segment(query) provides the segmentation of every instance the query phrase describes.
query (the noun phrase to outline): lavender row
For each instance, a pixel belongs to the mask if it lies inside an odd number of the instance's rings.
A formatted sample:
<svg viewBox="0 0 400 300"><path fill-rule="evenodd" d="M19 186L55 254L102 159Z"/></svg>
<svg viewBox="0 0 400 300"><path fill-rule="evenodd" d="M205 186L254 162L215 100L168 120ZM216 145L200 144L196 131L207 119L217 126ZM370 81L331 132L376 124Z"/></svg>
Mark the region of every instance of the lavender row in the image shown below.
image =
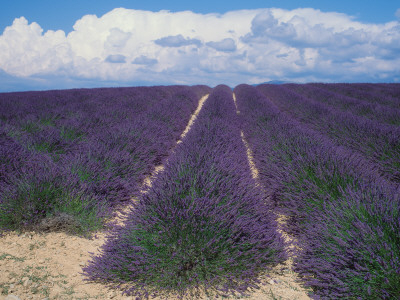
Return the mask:
<svg viewBox="0 0 400 300"><path fill-rule="evenodd" d="M12 227L36 225L48 217L58 220L60 213L78 215L86 209L85 203L91 203L93 219L97 218L96 214L106 215L110 213L109 208L128 200L139 193L141 183L146 175L150 174L155 165L163 161L185 128L191 114L195 110L200 96L211 89L203 86L193 87L167 87L104 89L40 92L32 93L32 97L27 93L3 94L1 101L1 135L7 142L0 145L0 152L4 153L0 171L1 225L7 227ZM72 218L64 217L70 219L73 226L77 223ZM31 213L23 213L24 209ZM13 166L12 173L8 170Z"/></svg>
<svg viewBox="0 0 400 300"><path fill-rule="evenodd" d="M310 84L286 84L285 87L308 98L331 106L332 107L349 112L353 114L367 118L381 123L385 123L397 126L400 125L400 106L398 109L377 103L371 103L355 98L349 97L333 91L323 89L316 85Z"/></svg>
<svg viewBox="0 0 400 300"><path fill-rule="evenodd" d="M359 89L366 91L370 93L381 93L381 94L390 96L394 98L400 99L400 84L396 83L378 83L374 84L368 83L354 83L350 85L354 88Z"/></svg>
<svg viewBox="0 0 400 300"><path fill-rule="evenodd" d="M400 84L398 83L380 83L376 85L380 87L383 89L384 89L390 94L399 99L400 99Z"/></svg>
<svg viewBox="0 0 400 300"><path fill-rule="evenodd" d="M327 90L350 97L358 99L364 103L368 103L384 105L396 109L400 109L400 92L396 93L395 88L392 88L391 85L386 85L382 86L378 84L350 84L340 83L332 84L314 83L309 85L318 87ZM399 84L394 86L400 86ZM399 90L400 88L396 88Z"/></svg>
<svg viewBox="0 0 400 300"><path fill-rule="evenodd" d="M345 148L337 146L320 134L306 127L277 108L274 104L255 88L245 85L240 85L234 89L243 123L244 133L252 149L260 181L269 193L270 197L281 211L289 217L288 230L298 236L300 249L295 260L295 269L300 275L305 286L313 288L313 299L337 299L342 298L359 299L397 299L400 295L398 280L400 273L399 265L400 255L399 245L400 237L400 190L389 185L372 171L368 163L361 157Z"/></svg>
<svg viewBox="0 0 400 300"><path fill-rule="evenodd" d="M381 124L352 114L348 112L341 111L303 96L290 90L284 86L270 85L260 85L257 88L281 109L289 113L294 117L331 138L336 144L345 146L357 152L360 152L374 164L380 166L379 172L393 182L400 182L400 127L386 124Z"/></svg>
<svg viewBox="0 0 400 300"><path fill-rule="evenodd" d="M297 216L289 224L288 230L294 233L299 233L301 223L308 218L308 211L304 207L303 199L310 199L315 207L319 207L323 204L319 196L325 193L329 193L330 197L336 199L341 195L341 191L349 185L357 185L360 180L375 182L381 185L389 186L390 184L377 172L378 167L358 153L347 148L336 144L326 136L306 126L286 113L281 111L272 101L255 88L245 85L239 85L235 90L238 106L242 120L245 135L252 148L261 182L269 191L268 196L278 208L283 207L283 213Z"/></svg>
<svg viewBox="0 0 400 300"><path fill-rule="evenodd" d="M255 184L247 159L245 146L242 142L231 91L227 86L217 86L205 103L193 126L167 162L163 173L158 176L149 191L141 196L139 201L127 215L127 221L123 226L114 228L102 250L101 255L93 257L91 263L84 271L90 280L108 283L113 287L123 284L126 294L146 297L152 294L164 295L177 294L181 296L220 293L245 293L246 289L259 286L258 275L285 259L282 237L276 231L277 225L268 205L263 200L262 192Z"/></svg>

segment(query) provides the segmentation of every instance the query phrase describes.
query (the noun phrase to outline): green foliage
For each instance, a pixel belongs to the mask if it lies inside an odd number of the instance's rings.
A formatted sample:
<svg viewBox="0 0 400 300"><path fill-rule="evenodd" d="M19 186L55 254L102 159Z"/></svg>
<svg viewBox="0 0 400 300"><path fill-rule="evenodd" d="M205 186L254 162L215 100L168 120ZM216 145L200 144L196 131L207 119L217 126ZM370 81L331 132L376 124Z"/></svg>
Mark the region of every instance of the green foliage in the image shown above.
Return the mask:
<svg viewBox="0 0 400 300"><path fill-rule="evenodd" d="M40 131L41 130L40 126L36 123L31 121L29 121L27 122L21 126L21 130L30 133L35 133Z"/></svg>
<svg viewBox="0 0 400 300"><path fill-rule="evenodd" d="M84 133L81 132L74 128L70 128L63 126L62 125L60 132L60 136L64 139L68 141L74 141L78 139L80 139L84 137Z"/></svg>
<svg viewBox="0 0 400 300"><path fill-rule="evenodd" d="M57 116L44 116L46 117L42 117L39 122L44 126L56 126L56 124L55 122L61 117Z"/></svg>
<svg viewBox="0 0 400 300"><path fill-rule="evenodd" d="M33 180L29 181L27 180L19 182L17 186L16 194L7 196L0 205L0 227L11 229L36 228L43 229L43 220L58 216L62 213L71 217L65 220L74 220L68 224L62 224L62 217L57 224L55 230L60 228L77 233L83 234L87 231L93 231L100 228L103 221L98 216L101 209L105 211L106 207L99 207L92 199L85 198L81 195L75 195L69 191L67 187L63 187L56 183L58 179L39 182Z"/></svg>
<svg viewBox="0 0 400 300"><path fill-rule="evenodd" d="M8 195L5 200L1 203L0 212L0 226L3 227L17 228L21 225L30 223L35 221L36 217L38 219L45 217L48 210L52 210L54 205L64 194L63 190L50 181L39 182L32 180L22 180L17 184L16 195Z"/></svg>
<svg viewBox="0 0 400 300"><path fill-rule="evenodd" d="M37 151L42 152L52 153L58 155L65 153L65 151L58 141L52 142L45 141L41 141L33 144L33 148Z"/></svg>

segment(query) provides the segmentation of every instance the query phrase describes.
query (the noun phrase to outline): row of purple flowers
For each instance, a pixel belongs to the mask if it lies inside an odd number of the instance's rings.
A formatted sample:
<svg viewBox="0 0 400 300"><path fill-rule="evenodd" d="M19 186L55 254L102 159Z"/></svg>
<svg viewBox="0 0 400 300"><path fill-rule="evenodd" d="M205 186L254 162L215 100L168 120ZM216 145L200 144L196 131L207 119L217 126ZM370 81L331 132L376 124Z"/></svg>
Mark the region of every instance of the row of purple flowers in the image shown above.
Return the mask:
<svg viewBox="0 0 400 300"><path fill-rule="evenodd" d="M143 179L152 172L153 167L162 162L169 154L197 106L200 97L209 92L211 88L204 86L173 86L169 87L149 87L76 90L0 94L0 223L2 228L13 228L35 226L43 219L63 213L75 215L77 223L87 226L92 224L86 220L98 220L111 213L110 209L138 194Z"/></svg>
<svg viewBox="0 0 400 300"><path fill-rule="evenodd" d="M186 295L197 296L201 293L244 294L248 288L256 287L259 282L259 275L285 259L285 255L282 238L276 231L277 225L269 204L265 203L262 191L255 183L248 163L245 147L241 139L240 130L231 91L227 86L217 86L205 103L193 126L168 160L163 173L158 176L148 192L140 196L139 202L132 207L123 226L116 226L111 233L99 256L93 257L91 264L83 270L90 280L108 283L115 286L123 285L126 294L142 297L175 293L182 297Z"/></svg>
<svg viewBox="0 0 400 300"><path fill-rule="evenodd" d="M327 136L338 145L342 145L356 152L360 153L374 165L379 166L378 172L393 182L400 183L400 126L380 123L354 114L350 111L344 111L332 106L310 98L304 95L295 92L285 85L261 85L256 88L265 94L279 109L287 112L292 117L301 120L303 123Z"/></svg>
<svg viewBox="0 0 400 300"><path fill-rule="evenodd" d="M276 210L282 212L288 216L287 230L297 237L300 249L296 254L295 269L300 275L305 286L312 288L312 296L316 299L336 299L340 298L361 299L397 299L400 295L399 281L400 275L399 261L400 257L399 245L400 237L400 193L397 184L386 180L369 160L355 150L341 145L338 141L308 126L315 111L306 111L314 102L296 94L288 92L286 88L264 85L256 88L240 84L235 91L245 134L253 151L261 182L276 205ZM318 122L334 120L326 116L332 110L326 110ZM287 109L289 113L280 110L275 103ZM293 110L301 118L297 119L290 114ZM338 123L343 126L349 123Z"/></svg>

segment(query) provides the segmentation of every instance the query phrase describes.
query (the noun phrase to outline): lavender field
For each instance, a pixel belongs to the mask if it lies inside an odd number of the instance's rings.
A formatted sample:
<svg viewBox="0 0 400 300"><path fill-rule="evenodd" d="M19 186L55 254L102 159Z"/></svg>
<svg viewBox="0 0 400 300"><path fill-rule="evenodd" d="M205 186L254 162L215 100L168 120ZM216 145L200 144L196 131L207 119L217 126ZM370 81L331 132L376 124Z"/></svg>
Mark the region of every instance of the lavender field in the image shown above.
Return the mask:
<svg viewBox="0 0 400 300"><path fill-rule="evenodd" d="M82 270L88 281L99 282L139 298L174 295L199 297L204 291L207 295L243 295L261 285L259 277L290 257L294 259L293 268L312 299L400 299L400 84L314 84L252 85L241 84L232 89L222 84L214 88L204 86L168 86L86 89L0 94L0 230L62 231L87 237L100 230L107 230L108 237L99 254ZM209 95L188 133L179 141L201 98ZM160 164L165 166L145 193L141 190L143 182ZM124 207L129 207L124 225L107 222ZM295 250L288 250L279 226L298 241ZM252 154L254 166L250 165L242 135ZM278 215L287 218L286 224L278 224ZM257 178L252 177L252 166L258 170Z"/></svg>

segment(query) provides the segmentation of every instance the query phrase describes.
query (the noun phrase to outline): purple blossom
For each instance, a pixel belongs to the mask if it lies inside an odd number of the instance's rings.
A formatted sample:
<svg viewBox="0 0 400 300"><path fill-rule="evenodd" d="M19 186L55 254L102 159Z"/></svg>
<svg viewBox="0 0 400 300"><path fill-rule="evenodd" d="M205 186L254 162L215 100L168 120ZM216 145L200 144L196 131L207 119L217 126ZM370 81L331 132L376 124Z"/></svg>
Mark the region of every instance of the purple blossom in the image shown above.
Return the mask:
<svg viewBox="0 0 400 300"><path fill-rule="evenodd" d="M217 292L234 291L241 293L248 287L255 283L260 272L267 270L285 258L282 237L276 232L277 225L268 205L263 200L262 190L256 186L247 161L246 150L240 136L240 122L237 118L231 90L225 86L217 86L205 103L192 128L176 148L167 162L163 173L158 175L148 192L140 196L140 201L131 212L125 226L113 228L107 242L102 249L102 256L94 257L91 263L84 271L90 280L109 282L115 285L128 279L130 286L124 293L132 295L143 295L140 284L146 284L144 288L150 293L177 293L182 296L192 290L204 289ZM126 267L133 259L140 260L142 264L133 271L126 272ZM138 242L143 247L143 251L131 251ZM154 264L155 268L145 269L145 266Z"/></svg>

